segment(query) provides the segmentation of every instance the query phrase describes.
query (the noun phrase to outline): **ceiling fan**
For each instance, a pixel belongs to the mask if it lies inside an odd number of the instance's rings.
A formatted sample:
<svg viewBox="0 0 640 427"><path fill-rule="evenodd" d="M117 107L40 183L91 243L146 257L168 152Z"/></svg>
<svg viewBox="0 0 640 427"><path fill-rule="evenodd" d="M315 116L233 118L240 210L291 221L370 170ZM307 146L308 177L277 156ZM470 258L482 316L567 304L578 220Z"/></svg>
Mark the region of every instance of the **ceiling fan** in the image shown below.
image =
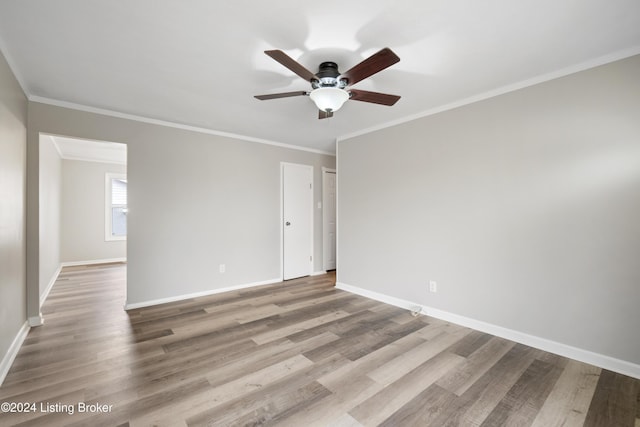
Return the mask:
<svg viewBox="0 0 640 427"><path fill-rule="evenodd" d="M266 54L310 83L312 87L312 91L300 91L260 95L254 97L260 100L267 100L279 98L299 96L309 96L319 109L319 119L329 118L349 99L359 101L391 106L399 100L400 96L349 88L354 84L379 72L401 60L390 48L384 48L342 74L338 69L338 65L334 62L321 62L318 72L314 74L281 50L266 50Z"/></svg>

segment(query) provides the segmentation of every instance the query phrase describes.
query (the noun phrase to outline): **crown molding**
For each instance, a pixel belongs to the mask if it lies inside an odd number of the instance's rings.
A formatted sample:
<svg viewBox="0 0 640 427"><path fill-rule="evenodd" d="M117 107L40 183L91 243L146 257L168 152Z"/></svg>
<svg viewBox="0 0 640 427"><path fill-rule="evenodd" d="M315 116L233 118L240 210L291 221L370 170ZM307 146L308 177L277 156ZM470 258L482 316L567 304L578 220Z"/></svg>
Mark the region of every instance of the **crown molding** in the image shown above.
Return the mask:
<svg viewBox="0 0 640 427"><path fill-rule="evenodd" d="M484 100L583 71L640 54L640 45L614 52L597 58L518 82L475 95L395 120L341 135L336 138L336 143L356 137L405 123ZM64 101L29 94L26 88L26 84L14 67L0 39L0 50L4 55L18 82L26 94L29 101L124 119L173 128L269 145L277 147L326 155L336 156L336 153L263 139L254 137L162 120L149 118L141 116Z"/></svg>
<svg viewBox="0 0 640 427"><path fill-rule="evenodd" d="M538 84L553 80L593 68L640 54L640 46L634 46L634 47L622 50L551 72L475 95L440 106L418 113L361 130L339 136L336 142L340 142L349 139L398 125L474 103Z"/></svg>
<svg viewBox="0 0 640 427"><path fill-rule="evenodd" d="M265 139L216 130L173 122L158 119L154 119L136 115L105 109L64 101L33 95L28 95L28 101L65 108L134 121L150 124L195 132L205 134L219 136L251 142L274 146L282 148L309 152L326 155L335 156L335 153L273 141Z"/></svg>

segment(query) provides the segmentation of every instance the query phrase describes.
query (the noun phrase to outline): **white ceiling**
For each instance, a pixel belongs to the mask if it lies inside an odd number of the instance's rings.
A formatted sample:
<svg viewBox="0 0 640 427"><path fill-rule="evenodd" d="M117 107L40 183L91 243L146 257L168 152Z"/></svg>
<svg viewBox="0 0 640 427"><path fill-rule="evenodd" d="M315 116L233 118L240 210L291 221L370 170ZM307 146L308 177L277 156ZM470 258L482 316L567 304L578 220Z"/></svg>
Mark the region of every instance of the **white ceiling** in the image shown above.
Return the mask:
<svg viewBox="0 0 640 427"><path fill-rule="evenodd" d="M166 0L111 1L107 0L1 0L0 5L0 47L31 100L78 105L329 152L334 152L336 138L393 123L607 62L640 53L640 0L371 0L304 2L289 0L256 1ZM385 46L399 54L401 62L354 86L403 96L393 108L349 100L330 120L318 120L314 104L306 97L259 101L252 95L310 89L308 83L262 53L268 49L281 49L314 72L321 61L332 60L344 71Z"/></svg>

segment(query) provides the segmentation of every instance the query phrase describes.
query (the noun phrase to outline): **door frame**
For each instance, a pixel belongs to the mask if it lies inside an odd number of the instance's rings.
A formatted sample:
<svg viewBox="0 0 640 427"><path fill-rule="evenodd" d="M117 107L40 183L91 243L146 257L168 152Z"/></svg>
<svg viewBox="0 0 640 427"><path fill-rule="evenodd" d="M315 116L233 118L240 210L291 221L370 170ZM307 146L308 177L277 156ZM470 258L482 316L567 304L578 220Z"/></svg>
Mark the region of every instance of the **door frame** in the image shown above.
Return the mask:
<svg viewBox="0 0 640 427"><path fill-rule="evenodd" d="M323 257L322 265L322 269L326 271L326 266L325 251L327 243L327 239L325 227L327 222L327 212L325 204L326 189L324 183L325 173L331 173L336 175L336 211L335 215L336 223L336 270L337 268L337 170L329 168L322 167L322 227Z"/></svg>
<svg viewBox="0 0 640 427"><path fill-rule="evenodd" d="M309 275L313 275L314 255L314 226L315 224L314 211L315 175L314 166L306 164L280 161L280 166L280 281L284 281L284 224L285 220L284 215L284 173L285 165L301 166L310 169L311 185L311 197L309 209L310 213L311 226L309 231L310 235L310 250L311 258L309 262Z"/></svg>

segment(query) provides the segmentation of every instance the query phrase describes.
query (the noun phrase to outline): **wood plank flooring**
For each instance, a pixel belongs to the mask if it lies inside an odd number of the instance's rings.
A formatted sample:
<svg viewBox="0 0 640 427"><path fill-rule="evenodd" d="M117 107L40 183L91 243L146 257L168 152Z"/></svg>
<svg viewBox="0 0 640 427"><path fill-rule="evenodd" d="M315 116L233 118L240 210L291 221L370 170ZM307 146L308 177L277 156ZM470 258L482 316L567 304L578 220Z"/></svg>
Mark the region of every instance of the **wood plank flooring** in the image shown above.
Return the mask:
<svg viewBox="0 0 640 427"><path fill-rule="evenodd" d="M409 312L333 288L335 275L323 275L124 312L126 265L110 265L64 268L43 307L45 325L31 330L0 390L0 402L29 405L30 412L0 412L0 426L244 426L267 425L298 426L599 426L640 427L640 381L426 316L413 317Z"/></svg>

